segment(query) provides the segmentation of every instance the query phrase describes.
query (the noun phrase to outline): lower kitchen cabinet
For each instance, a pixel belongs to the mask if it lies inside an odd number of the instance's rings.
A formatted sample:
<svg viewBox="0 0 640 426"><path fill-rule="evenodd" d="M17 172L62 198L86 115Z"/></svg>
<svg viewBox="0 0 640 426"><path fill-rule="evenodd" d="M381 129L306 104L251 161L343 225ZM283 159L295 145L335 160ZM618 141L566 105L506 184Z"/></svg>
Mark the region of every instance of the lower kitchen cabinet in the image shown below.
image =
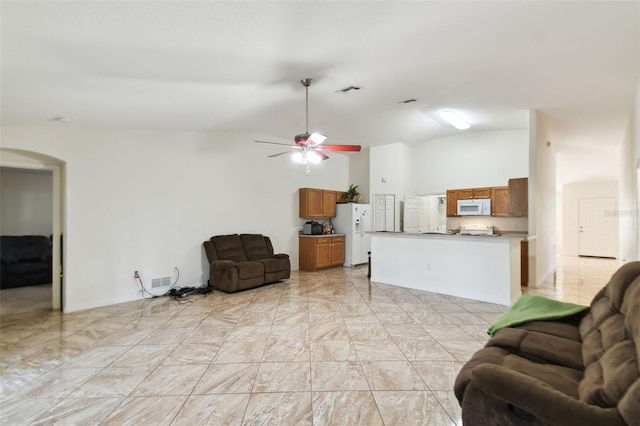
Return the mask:
<svg viewBox="0 0 640 426"><path fill-rule="evenodd" d="M323 236L299 236L299 270L314 271L319 269L333 266L344 265L345 236L341 235L331 235Z"/></svg>
<svg viewBox="0 0 640 426"><path fill-rule="evenodd" d="M521 286L528 286L529 273L528 256L529 258L528 249L528 241L522 241L521 244Z"/></svg>

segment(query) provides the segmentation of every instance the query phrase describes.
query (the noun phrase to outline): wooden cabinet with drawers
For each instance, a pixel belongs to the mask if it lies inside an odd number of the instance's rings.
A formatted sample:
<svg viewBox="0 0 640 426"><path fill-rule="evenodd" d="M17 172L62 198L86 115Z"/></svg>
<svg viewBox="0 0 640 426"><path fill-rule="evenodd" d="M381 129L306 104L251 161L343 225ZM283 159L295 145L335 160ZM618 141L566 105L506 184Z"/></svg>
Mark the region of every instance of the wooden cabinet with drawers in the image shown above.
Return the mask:
<svg viewBox="0 0 640 426"><path fill-rule="evenodd" d="M318 269L334 266L344 265L345 236L341 235L324 235L322 236L299 236L299 270L314 271Z"/></svg>

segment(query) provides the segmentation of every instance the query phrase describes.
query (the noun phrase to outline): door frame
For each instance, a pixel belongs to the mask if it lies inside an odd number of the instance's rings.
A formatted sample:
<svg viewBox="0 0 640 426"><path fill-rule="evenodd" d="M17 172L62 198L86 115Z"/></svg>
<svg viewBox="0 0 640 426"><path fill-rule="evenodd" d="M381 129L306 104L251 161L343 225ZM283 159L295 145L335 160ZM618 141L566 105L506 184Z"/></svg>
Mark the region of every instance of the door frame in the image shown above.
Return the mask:
<svg viewBox="0 0 640 426"><path fill-rule="evenodd" d="M26 170L48 170L52 172L52 244L52 309L64 311L64 287L65 278L62 272L64 269L63 259L66 264L66 256L63 256L63 247L61 247L61 238L63 234L63 219L64 215L63 192L63 182L64 163L59 164L49 163L39 159L33 162L2 158L0 161L0 166ZM7 149L7 152L16 152L27 157L32 152L17 150L11 150ZM42 154L33 152L41 158ZM0 149L0 152L5 150Z"/></svg>

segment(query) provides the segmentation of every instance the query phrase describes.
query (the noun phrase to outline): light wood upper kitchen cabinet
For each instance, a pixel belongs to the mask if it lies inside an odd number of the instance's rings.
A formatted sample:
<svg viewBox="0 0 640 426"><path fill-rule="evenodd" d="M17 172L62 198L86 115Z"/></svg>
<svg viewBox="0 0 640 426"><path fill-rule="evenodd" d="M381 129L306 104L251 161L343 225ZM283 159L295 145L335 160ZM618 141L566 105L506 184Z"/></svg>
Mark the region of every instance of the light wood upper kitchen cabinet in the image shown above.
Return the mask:
<svg viewBox="0 0 640 426"><path fill-rule="evenodd" d="M339 192L334 190L326 190L314 188L299 188L299 218L332 218L336 216L336 202L338 198Z"/></svg>
<svg viewBox="0 0 640 426"><path fill-rule="evenodd" d="M457 200L472 199L486 199L491 198L491 187L485 187L483 188L478 188L460 189L456 190L457 192Z"/></svg>
<svg viewBox="0 0 640 426"><path fill-rule="evenodd" d="M517 178L513 179L509 179L509 210L510 216L519 217L524 217L528 216L528 178Z"/></svg>
<svg viewBox="0 0 640 426"><path fill-rule="evenodd" d="M456 191L456 196L457 200L473 199L474 197L474 189L459 189L457 190Z"/></svg>
<svg viewBox="0 0 640 426"><path fill-rule="evenodd" d="M299 236L299 270L314 271L318 269L334 266L344 265L345 236L323 236L319 237Z"/></svg>
<svg viewBox="0 0 640 426"><path fill-rule="evenodd" d="M447 202L446 211L446 217L453 217L457 216L457 190L446 190L446 204Z"/></svg>
<svg viewBox="0 0 640 426"><path fill-rule="evenodd" d="M509 189L508 185L503 187L495 187L491 188L491 197L492 203L491 208L492 212L492 216L510 216L510 204Z"/></svg>

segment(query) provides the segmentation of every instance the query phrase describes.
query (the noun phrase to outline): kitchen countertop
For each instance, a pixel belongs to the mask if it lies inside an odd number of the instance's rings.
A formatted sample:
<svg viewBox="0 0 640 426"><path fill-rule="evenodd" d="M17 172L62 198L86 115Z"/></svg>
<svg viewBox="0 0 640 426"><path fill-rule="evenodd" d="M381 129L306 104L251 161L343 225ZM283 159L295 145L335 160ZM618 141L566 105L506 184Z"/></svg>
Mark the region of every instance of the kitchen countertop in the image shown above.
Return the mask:
<svg viewBox="0 0 640 426"><path fill-rule="evenodd" d="M507 240L528 240L528 235L524 233L509 233L497 234L497 236L469 235L461 235L457 233L440 234L438 233L414 233L394 232L374 231L369 233L374 235L406 237L411 238L421 238L444 239L469 240L481 240L501 242Z"/></svg>

